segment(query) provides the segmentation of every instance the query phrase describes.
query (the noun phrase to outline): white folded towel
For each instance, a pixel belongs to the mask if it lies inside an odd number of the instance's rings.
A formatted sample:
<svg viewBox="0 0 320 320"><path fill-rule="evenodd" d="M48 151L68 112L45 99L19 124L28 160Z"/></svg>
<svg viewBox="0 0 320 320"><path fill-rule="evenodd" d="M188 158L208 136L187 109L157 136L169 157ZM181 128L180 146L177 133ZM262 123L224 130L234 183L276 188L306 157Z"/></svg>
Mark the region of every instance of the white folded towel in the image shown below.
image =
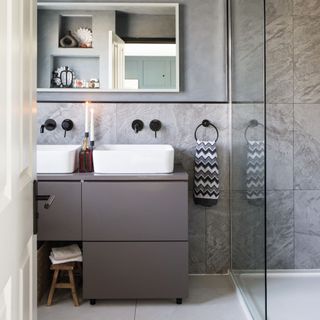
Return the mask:
<svg viewBox="0 0 320 320"><path fill-rule="evenodd" d="M66 260L74 258L77 258L82 255L81 251L78 245L79 244L72 244L72 245L61 247L56 248L52 248L51 255L55 260Z"/></svg>
<svg viewBox="0 0 320 320"><path fill-rule="evenodd" d="M53 265L54 264L60 264L70 262L82 262L82 255L81 255L77 257L61 260L57 260L52 256L52 252L49 257Z"/></svg>

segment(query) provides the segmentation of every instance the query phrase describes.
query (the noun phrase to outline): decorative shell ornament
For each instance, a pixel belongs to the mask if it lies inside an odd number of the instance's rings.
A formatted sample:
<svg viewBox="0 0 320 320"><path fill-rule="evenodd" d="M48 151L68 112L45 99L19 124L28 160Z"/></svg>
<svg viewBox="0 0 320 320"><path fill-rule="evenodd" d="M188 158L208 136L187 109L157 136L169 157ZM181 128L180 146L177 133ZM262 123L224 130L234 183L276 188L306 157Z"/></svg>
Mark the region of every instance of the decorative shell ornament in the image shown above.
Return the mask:
<svg viewBox="0 0 320 320"><path fill-rule="evenodd" d="M90 29L81 27L79 28L78 28L75 34L76 37L79 43L79 46L82 48L91 48L92 46L93 37L92 32Z"/></svg>

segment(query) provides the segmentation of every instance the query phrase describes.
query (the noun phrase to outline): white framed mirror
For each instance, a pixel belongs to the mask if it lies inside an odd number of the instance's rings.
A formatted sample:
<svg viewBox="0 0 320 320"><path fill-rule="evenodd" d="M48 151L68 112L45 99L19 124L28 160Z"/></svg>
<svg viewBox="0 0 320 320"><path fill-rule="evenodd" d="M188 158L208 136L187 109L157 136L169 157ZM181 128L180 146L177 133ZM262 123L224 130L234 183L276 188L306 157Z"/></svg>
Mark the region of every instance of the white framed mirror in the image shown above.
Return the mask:
<svg viewBox="0 0 320 320"><path fill-rule="evenodd" d="M38 7L38 92L143 92L180 92L179 43L179 3L128 3L122 2L112 3L76 2L39 2ZM67 72L70 79L67 85L59 78Z"/></svg>

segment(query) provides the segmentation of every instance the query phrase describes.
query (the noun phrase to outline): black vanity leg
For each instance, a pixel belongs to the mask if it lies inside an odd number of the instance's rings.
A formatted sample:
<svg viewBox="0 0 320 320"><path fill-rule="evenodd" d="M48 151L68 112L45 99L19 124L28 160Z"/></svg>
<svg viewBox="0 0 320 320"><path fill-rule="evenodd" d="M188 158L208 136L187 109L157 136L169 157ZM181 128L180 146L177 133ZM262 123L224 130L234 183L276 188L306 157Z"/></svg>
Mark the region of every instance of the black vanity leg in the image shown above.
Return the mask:
<svg viewBox="0 0 320 320"><path fill-rule="evenodd" d="M96 299L90 299L90 305L95 305L96 303Z"/></svg>
<svg viewBox="0 0 320 320"><path fill-rule="evenodd" d="M181 305L182 303L182 298L177 298L176 300L176 304Z"/></svg>

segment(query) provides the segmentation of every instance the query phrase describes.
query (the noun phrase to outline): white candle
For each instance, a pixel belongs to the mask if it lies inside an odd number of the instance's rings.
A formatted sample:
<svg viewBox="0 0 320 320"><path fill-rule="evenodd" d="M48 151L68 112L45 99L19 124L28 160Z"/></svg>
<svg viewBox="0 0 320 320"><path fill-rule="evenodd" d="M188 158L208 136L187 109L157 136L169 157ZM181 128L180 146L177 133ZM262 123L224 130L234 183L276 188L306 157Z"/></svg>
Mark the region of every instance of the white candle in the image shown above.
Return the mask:
<svg viewBox="0 0 320 320"><path fill-rule="evenodd" d="M94 141L95 140L94 133L94 110L95 109L91 108L90 113L91 117L90 128L90 141Z"/></svg>
<svg viewBox="0 0 320 320"><path fill-rule="evenodd" d="M88 115L89 107L89 103L88 100L85 104L85 132L88 133L89 131L89 119Z"/></svg>

